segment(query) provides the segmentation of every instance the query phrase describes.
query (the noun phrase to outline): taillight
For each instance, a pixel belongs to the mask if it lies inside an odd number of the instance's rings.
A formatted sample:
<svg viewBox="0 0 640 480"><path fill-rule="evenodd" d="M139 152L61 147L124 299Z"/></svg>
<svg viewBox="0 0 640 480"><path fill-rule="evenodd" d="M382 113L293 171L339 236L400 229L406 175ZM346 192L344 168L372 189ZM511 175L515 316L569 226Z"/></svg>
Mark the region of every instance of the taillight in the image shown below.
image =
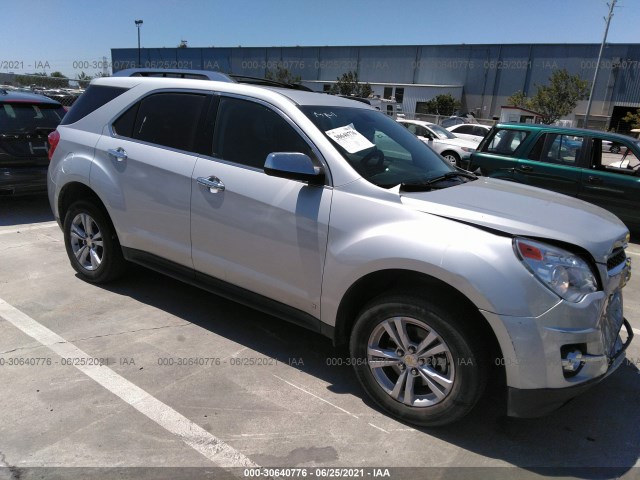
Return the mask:
<svg viewBox="0 0 640 480"><path fill-rule="evenodd" d="M55 130L49 134L48 137L49 148L48 153L48 157L51 162L52 157L60 139L60 135L58 131L56 130Z"/></svg>

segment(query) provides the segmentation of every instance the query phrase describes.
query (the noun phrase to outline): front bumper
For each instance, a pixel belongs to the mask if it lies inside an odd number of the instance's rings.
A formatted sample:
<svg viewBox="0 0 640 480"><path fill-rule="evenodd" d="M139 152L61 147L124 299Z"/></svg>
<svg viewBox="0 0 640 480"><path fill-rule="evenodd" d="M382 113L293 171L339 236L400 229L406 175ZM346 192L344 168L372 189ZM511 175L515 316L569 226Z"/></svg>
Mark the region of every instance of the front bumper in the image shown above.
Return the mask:
<svg viewBox="0 0 640 480"><path fill-rule="evenodd" d="M609 369L601 376L574 386L559 388L523 389L508 387L508 407L507 412L508 416L525 418L542 416L554 411L600 382L616 370L622 363L625 357L624 353L634 337L632 327L625 318L624 325L627 332L627 339L620 350L609 360Z"/></svg>
<svg viewBox="0 0 640 480"><path fill-rule="evenodd" d="M633 331L623 315L622 291L630 276L631 269L630 260L626 259L624 263L607 271L606 266L602 266L603 290L586 295L581 302L575 303L559 300L557 304L538 317L514 317L481 311L495 332L502 351L502 357L498 360L505 369L509 400L508 413L513 416L526 417L542 415L560 406L612 373L624 360L625 351L633 337Z"/></svg>

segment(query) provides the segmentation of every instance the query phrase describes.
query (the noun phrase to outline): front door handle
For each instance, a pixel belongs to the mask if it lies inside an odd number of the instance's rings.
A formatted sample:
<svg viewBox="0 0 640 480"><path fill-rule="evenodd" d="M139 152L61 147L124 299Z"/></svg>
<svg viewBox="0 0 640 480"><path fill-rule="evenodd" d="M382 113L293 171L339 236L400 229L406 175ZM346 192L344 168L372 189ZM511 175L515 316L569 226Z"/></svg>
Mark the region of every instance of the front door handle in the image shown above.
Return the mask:
<svg viewBox="0 0 640 480"><path fill-rule="evenodd" d="M530 172L534 170L533 167L525 165L521 166L519 168L521 171Z"/></svg>
<svg viewBox="0 0 640 480"><path fill-rule="evenodd" d="M223 182L218 178L214 176L207 177L197 177L198 184L202 185L208 188L211 193L217 193L225 190L225 186Z"/></svg>
<svg viewBox="0 0 640 480"><path fill-rule="evenodd" d="M589 176L588 178L588 182L592 184L596 184L599 185L603 183L601 178L594 176Z"/></svg>
<svg viewBox="0 0 640 480"><path fill-rule="evenodd" d="M122 147L115 149L108 149L108 154L113 157L118 161L121 162L127 159L128 157L126 152Z"/></svg>

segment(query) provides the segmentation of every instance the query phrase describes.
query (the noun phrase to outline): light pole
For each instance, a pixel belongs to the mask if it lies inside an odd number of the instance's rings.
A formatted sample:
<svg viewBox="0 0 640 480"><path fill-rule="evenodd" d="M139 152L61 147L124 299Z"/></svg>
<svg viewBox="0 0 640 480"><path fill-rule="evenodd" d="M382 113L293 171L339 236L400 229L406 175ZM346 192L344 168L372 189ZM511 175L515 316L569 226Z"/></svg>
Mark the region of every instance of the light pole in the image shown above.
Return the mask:
<svg viewBox="0 0 640 480"><path fill-rule="evenodd" d="M609 27L615 6L617 0L611 0L611 2L608 17L605 18L606 22L606 26L603 39L599 51L598 58L590 91L589 98L585 115L583 128L588 128L588 122L591 108L592 104L593 96L594 91L599 70L603 50L605 46L608 33Z"/></svg>
<svg viewBox="0 0 640 480"><path fill-rule="evenodd" d="M140 36L140 28L143 23L143 20L139 19L141 20L135 20L134 22L137 28L138 34L138 67L142 67L141 63Z"/></svg>

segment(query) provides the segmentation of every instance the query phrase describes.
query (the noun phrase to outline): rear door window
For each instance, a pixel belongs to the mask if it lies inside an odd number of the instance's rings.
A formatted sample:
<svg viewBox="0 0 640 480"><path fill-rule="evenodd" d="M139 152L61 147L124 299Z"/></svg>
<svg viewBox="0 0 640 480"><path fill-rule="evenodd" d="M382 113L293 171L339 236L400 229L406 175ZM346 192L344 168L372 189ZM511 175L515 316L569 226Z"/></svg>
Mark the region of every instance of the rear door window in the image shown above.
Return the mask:
<svg viewBox="0 0 640 480"><path fill-rule="evenodd" d="M537 141L529 155L528 159L551 163L562 164L572 166L579 166L581 161L583 151L587 143L584 137L548 133L541 136Z"/></svg>
<svg viewBox="0 0 640 480"><path fill-rule="evenodd" d="M124 112L112 125L115 134L154 144L186 151L194 151L194 146L199 125L209 103L210 96L205 94L167 92L148 96Z"/></svg>

